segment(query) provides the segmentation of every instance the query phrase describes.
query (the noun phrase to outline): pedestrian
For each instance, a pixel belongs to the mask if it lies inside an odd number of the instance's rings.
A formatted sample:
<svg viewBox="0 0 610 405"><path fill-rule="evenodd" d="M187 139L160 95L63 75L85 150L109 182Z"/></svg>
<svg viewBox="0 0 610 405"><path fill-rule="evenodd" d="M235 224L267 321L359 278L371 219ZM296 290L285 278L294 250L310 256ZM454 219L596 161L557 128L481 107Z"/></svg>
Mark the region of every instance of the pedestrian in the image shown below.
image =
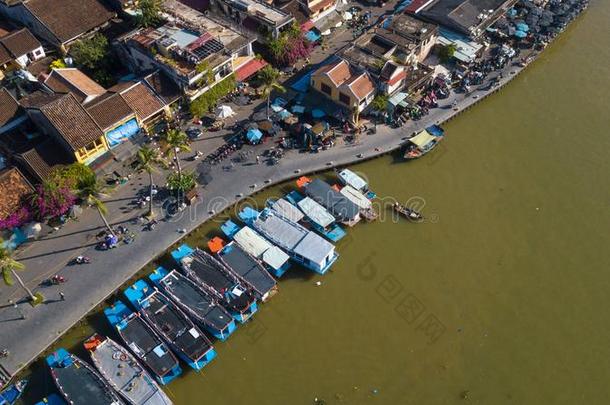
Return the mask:
<svg viewBox="0 0 610 405"><path fill-rule="evenodd" d="M65 294L63 292L59 292L59 296L61 301L65 301Z"/></svg>
<svg viewBox="0 0 610 405"><path fill-rule="evenodd" d="M256 164L260 164L260 157L258 154L256 157Z"/></svg>

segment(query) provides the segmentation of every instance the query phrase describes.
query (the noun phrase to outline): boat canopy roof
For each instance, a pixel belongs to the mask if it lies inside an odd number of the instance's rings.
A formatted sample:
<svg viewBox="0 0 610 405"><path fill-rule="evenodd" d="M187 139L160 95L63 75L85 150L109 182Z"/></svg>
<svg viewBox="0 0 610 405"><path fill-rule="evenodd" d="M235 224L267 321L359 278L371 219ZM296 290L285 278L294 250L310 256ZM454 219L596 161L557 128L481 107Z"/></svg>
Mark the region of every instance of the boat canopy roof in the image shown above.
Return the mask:
<svg viewBox="0 0 610 405"><path fill-rule="evenodd" d="M304 214L296 207L283 198L280 198L274 202L270 207L277 212L281 216L294 222L299 222L304 218Z"/></svg>
<svg viewBox="0 0 610 405"><path fill-rule="evenodd" d="M334 246L332 244L313 232L309 232L294 250L295 253L310 260L311 261L318 264L322 263L334 253Z"/></svg>
<svg viewBox="0 0 610 405"><path fill-rule="evenodd" d="M262 258L265 263L275 270L281 269L289 259L289 256L282 250L276 246L272 246L271 248L264 252Z"/></svg>
<svg viewBox="0 0 610 405"><path fill-rule="evenodd" d="M366 196L356 189L350 186L351 185L347 185L342 188L340 192L347 198L351 201L357 205L362 209L371 209L372 203Z"/></svg>
<svg viewBox="0 0 610 405"><path fill-rule="evenodd" d="M275 269L279 269L289 260L289 256L279 248L269 242L255 231L247 226L245 226L234 235L234 240L248 253L263 260L268 265Z"/></svg>
<svg viewBox="0 0 610 405"><path fill-rule="evenodd" d="M425 148L429 143L433 142L436 138L426 130L425 129L420 132L408 140L408 141L414 144L418 147L421 148Z"/></svg>
<svg viewBox="0 0 610 405"><path fill-rule="evenodd" d="M243 226L234 236L234 240L247 252L252 255L256 257L261 257L263 253L272 247L272 244L265 239L253 230L247 226Z"/></svg>
<svg viewBox="0 0 610 405"><path fill-rule="evenodd" d="M269 210L265 210L254 223L255 228L256 228L264 234L268 236L277 243L281 243L282 246L288 249L292 249L307 235L307 230L300 226Z"/></svg>
<svg viewBox="0 0 610 405"><path fill-rule="evenodd" d="M299 207L311 221L323 228L325 228L333 223L334 223L335 219L333 215L328 212L325 208L309 197L306 197L297 203Z"/></svg>
<svg viewBox="0 0 610 405"><path fill-rule="evenodd" d="M368 186L367 182L361 177L352 171L348 169L343 169L337 174L343 183L352 187L357 190L365 190Z"/></svg>
<svg viewBox="0 0 610 405"><path fill-rule="evenodd" d="M337 218L341 221L350 221L355 219L359 216L360 208L336 190L332 188L329 184L319 179L315 179L303 187L307 195L326 208Z"/></svg>

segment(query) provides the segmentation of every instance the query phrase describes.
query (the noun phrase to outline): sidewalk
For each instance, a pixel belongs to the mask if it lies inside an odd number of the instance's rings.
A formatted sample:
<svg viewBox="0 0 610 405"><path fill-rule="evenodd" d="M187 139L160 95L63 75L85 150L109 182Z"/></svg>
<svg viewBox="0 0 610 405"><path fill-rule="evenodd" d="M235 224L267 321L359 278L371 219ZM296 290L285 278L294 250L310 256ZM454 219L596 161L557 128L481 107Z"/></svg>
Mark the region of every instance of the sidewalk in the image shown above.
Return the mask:
<svg viewBox="0 0 610 405"><path fill-rule="evenodd" d="M38 241L20 254L19 258L28 268L21 274L28 285L34 287L43 279L58 273L70 280L65 285L43 288L47 303L34 308L23 302L18 306L27 319L23 320L11 305L0 306L0 343L12 353L8 358L0 359L0 365L13 375L34 360L42 351L151 260L184 236L179 230L184 229L189 232L214 215L255 191L308 173L345 165L387 153L400 147L404 142L404 137L429 125L446 121L501 87L485 92L486 83L466 97L462 94L452 94L420 121L414 122L397 129L379 125L376 135L362 135L357 144L349 145L340 144L329 150L315 154L302 154L290 150L278 165L236 165L232 171L224 171L221 164L210 168L209 175L214 179L201 190L202 199L169 222L160 221L153 232L140 232L141 227L129 223L141 214L141 210L133 209L129 205L140 188L147 187L147 176L136 176L128 184L121 186L107 203L109 208L109 220L114 224L123 223L139 234L131 245L121 245L112 251L98 251L94 249L96 235L103 227L95 210L86 210L78 222L67 223L61 230ZM193 143L194 150L210 152L223 142L221 132ZM0 302L6 303L10 297L16 301L22 297L20 290L3 288L0 292ZM81 253L92 258L92 264L66 267L67 261ZM507 71L521 71L517 66L508 66L504 73L503 85L517 75ZM185 162L185 170L191 170L202 161ZM251 156L253 157L269 145L258 145ZM163 174L156 176L156 184L163 184ZM454 100L458 100L458 112L450 107ZM65 293L65 302L59 298L59 291Z"/></svg>

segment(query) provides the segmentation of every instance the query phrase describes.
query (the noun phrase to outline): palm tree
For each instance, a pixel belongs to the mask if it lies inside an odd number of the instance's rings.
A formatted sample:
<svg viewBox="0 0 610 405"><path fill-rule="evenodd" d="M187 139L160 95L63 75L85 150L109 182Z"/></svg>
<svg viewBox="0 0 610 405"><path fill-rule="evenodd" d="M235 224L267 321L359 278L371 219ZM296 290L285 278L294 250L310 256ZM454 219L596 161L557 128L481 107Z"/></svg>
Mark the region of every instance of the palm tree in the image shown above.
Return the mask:
<svg viewBox="0 0 610 405"><path fill-rule="evenodd" d="M270 116L269 109L270 111L270 98L273 91L284 92L286 91L285 87L280 84L278 80L280 73L277 69L273 68L271 65L267 65L259 71L258 76L262 84L262 94L267 100L267 105L266 110L267 120Z"/></svg>
<svg viewBox="0 0 610 405"><path fill-rule="evenodd" d="M189 138L185 132L178 129L170 129L165 132L163 139L173 153L176 163L179 177L182 178L182 170L178 156L178 153L183 152L188 152L191 150L190 146L190 142Z"/></svg>
<svg viewBox="0 0 610 405"><path fill-rule="evenodd" d="M161 163L158 151L147 146L142 146L137 154L138 164L138 169L147 172L149 176L149 184L150 192L148 217L153 217L153 192L154 188L153 177L153 173L157 171L156 166Z"/></svg>
<svg viewBox="0 0 610 405"><path fill-rule="evenodd" d="M88 176L88 177L80 181L78 187L77 194L87 205L95 207L97 210L108 231L114 235L114 231L107 220L106 216L108 212L107 207L101 199L105 197L103 185L93 176Z"/></svg>
<svg viewBox="0 0 610 405"><path fill-rule="evenodd" d="M16 272L16 270L21 270L25 269L25 265L17 261L12 255L13 252L4 246L4 241L0 238L0 269L4 282L8 286L13 286L14 278L27 294L29 298L32 302L36 301L36 298L31 290L25 285L23 281Z"/></svg>

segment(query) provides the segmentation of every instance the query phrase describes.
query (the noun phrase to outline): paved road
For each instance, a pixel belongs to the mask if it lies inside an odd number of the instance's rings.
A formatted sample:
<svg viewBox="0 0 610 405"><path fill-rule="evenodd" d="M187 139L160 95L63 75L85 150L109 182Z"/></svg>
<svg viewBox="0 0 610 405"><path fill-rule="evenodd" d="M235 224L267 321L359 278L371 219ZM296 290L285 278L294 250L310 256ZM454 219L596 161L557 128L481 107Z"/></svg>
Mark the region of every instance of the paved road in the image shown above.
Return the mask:
<svg viewBox="0 0 610 405"><path fill-rule="evenodd" d="M392 151L400 147L407 135L431 124L443 122L481 99L489 93L481 89L467 95L453 94L421 121L411 122L398 130L379 125L376 135L361 135L356 144L348 145L341 143L327 151L316 154L305 154L289 151L279 164L272 166L261 164L236 165L232 171L224 171L221 165L211 167L209 173L213 180L201 190L201 199L169 222L161 222L153 232L139 232L134 244L121 246L111 251L103 252L94 249L96 234L102 230L101 222L94 211L88 209L77 222L68 223L57 233L42 238L20 254L19 258L28 268L23 274L29 286L34 287L43 279L59 272L69 280L65 285L43 288L46 303L34 309L22 301L18 310L9 305L0 306L0 345L10 351L10 356L0 360L0 366L13 375L27 365L64 332L77 322L153 258L184 236L179 230L191 231L212 216L251 193L260 189L309 172L345 165ZM113 223L128 223L130 228L136 230L140 228L129 223L142 213L129 206L136 192L147 185L146 177L139 176L120 188L107 203ZM195 148L210 151L223 142L221 133L195 143ZM66 261L79 254L85 254L92 258L92 264L66 267ZM0 302L6 302L10 298L16 301L22 297L20 290L3 288L0 292ZM512 79L519 68L510 65L506 70L502 85ZM254 163L254 156L269 146L262 145L253 149L250 163ZM458 102L459 112L450 107L454 100ZM249 112L250 106L239 112L239 118ZM187 168L201 163L184 161ZM65 295L65 302L59 299L60 289ZM163 185L163 174L155 181Z"/></svg>

